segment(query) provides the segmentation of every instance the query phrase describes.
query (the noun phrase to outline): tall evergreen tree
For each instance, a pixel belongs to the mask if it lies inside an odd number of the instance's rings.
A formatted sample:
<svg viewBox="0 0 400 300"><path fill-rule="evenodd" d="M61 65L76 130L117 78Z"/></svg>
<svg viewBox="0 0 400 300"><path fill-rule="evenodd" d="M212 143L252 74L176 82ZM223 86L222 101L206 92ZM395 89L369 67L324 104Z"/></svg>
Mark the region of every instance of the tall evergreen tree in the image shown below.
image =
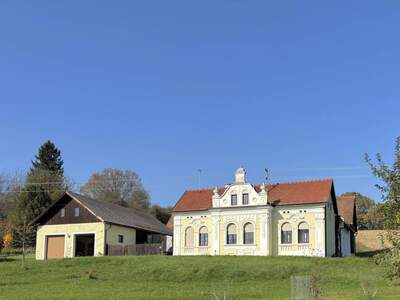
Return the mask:
<svg viewBox="0 0 400 300"><path fill-rule="evenodd" d="M32 166L29 172L28 172L25 185L18 194L16 206L12 214L12 223L15 225L30 222L44 211L50 204L64 193L66 187L64 181L64 177L63 162L60 150L50 141L46 141L39 149L34 161L32 161Z"/></svg>
<svg viewBox="0 0 400 300"><path fill-rule="evenodd" d="M32 166L30 172L30 174L34 173L38 170L44 170L52 173L61 177L65 176L64 175L64 171L63 166L64 162L61 156L61 151L55 146L56 145L49 140L40 147L34 161L32 161Z"/></svg>
<svg viewBox="0 0 400 300"><path fill-rule="evenodd" d="M50 140L40 146L37 154L32 162L32 166L27 177L27 186L40 186L44 191L48 193L53 200L59 197L65 189L65 180L64 175L63 160L61 156L61 151Z"/></svg>

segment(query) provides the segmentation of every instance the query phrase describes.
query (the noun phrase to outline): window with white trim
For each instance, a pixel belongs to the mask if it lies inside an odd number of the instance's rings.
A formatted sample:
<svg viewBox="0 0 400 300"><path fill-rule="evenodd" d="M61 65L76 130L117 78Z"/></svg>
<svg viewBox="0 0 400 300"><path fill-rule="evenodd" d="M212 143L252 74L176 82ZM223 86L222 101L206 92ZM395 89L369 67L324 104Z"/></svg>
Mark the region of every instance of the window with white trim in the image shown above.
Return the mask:
<svg viewBox="0 0 400 300"><path fill-rule="evenodd" d="M237 204L237 194L232 194L231 197L231 204L232 206L236 206Z"/></svg>
<svg viewBox="0 0 400 300"><path fill-rule="evenodd" d="M65 217L65 208L61 208L60 213L60 217L63 218Z"/></svg>
<svg viewBox="0 0 400 300"><path fill-rule="evenodd" d="M248 205L249 203L249 195L248 193L244 193L243 195L242 193L242 204L244 205Z"/></svg>
<svg viewBox="0 0 400 300"><path fill-rule="evenodd" d="M290 224L291 223L284 223L281 227L281 244L291 244L292 242L292 228Z"/></svg>
<svg viewBox="0 0 400 300"><path fill-rule="evenodd" d="M74 215L75 217L79 217L80 213L80 208L79 207L75 207L74 210Z"/></svg>
<svg viewBox="0 0 400 300"><path fill-rule="evenodd" d="M208 230L206 226L204 226L200 228L199 233L199 246L208 246Z"/></svg>
<svg viewBox="0 0 400 300"><path fill-rule="evenodd" d="M309 227L307 223L305 222L301 222L298 227L298 243L309 243Z"/></svg>
<svg viewBox="0 0 400 300"><path fill-rule="evenodd" d="M243 243L246 244L253 244L254 242L254 225L251 223L246 223L243 228Z"/></svg>
<svg viewBox="0 0 400 300"><path fill-rule="evenodd" d="M236 244L237 242L237 232L236 225L234 224L229 224L227 227L227 231L226 240L227 244Z"/></svg>

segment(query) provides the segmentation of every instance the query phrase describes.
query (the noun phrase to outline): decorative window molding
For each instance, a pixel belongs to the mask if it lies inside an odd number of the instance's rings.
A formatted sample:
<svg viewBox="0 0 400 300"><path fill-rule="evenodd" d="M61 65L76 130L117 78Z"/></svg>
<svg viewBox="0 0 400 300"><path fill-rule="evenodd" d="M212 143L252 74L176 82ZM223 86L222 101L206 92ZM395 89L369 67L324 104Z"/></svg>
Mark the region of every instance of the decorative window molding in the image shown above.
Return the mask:
<svg viewBox="0 0 400 300"><path fill-rule="evenodd" d="M185 233L185 247L189 248L193 248L194 246L194 231L193 227L190 226L186 228Z"/></svg>
<svg viewBox="0 0 400 300"><path fill-rule="evenodd" d="M199 246L208 246L208 230L206 226L202 226L199 231Z"/></svg>
<svg viewBox="0 0 400 300"><path fill-rule="evenodd" d="M298 243L301 244L299 243L305 244L309 243L309 227L308 223L304 222L301 222L298 226Z"/></svg>
<svg viewBox="0 0 400 300"><path fill-rule="evenodd" d="M283 223L281 227L281 244L291 244L292 242L292 227L290 223L286 222L287 223Z"/></svg>
<svg viewBox="0 0 400 300"><path fill-rule="evenodd" d="M254 225L251 223L246 223L243 227L243 244L254 244Z"/></svg>
<svg viewBox="0 0 400 300"><path fill-rule="evenodd" d="M235 224L232 223L228 225L226 229L226 244L231 245L237 244L237 228Z"/></svg>

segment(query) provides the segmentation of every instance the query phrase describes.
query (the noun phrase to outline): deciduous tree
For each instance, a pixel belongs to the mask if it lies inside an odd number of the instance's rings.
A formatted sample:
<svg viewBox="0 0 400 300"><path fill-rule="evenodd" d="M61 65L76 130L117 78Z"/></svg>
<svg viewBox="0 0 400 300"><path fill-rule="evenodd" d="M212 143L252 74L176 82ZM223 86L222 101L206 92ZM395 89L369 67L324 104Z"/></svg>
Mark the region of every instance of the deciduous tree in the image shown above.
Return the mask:
<svg viewBox="0 0 400 300"><path fill-rule="evenodd" d="M100 172L94 173L86 183L80 189L81 193L102 201L114 203L122 206L140 209L147 210L150 205L149 195L143 186L139 175L132 171L107 168Z"/></svg>
<svg viewBox="0 0 400 300"><path fill-rule="evenodd" d="M391 243L393 247L389 252L385 253L380 261L384 262L388 267L387 276L392 279L400 279L400 136L396 140L394 160L393 165L389 165L384 162L380 154L376 154L376 163L374 163L367 153L365 156L366 161L369 165L373 174L382 181L375 186L381 191L383 203L382 207L384 215L384 225L386 230L386 237Z"/></svg>

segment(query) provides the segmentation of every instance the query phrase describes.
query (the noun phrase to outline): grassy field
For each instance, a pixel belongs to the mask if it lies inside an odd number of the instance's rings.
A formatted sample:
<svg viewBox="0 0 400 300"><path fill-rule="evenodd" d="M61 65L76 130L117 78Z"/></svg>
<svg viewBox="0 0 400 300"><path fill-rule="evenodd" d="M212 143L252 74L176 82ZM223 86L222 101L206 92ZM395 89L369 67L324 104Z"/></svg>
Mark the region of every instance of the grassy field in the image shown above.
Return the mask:
<svg viewBox="0 0 400 300"><path fill-rule="evenodd" d="M306 275L312 272L320 273L320 287L323 292L323 299L369 299L363 295L361 284L378 290L376 299L400 299L400 286L393 286L382 277L383 270L367 258L353 257L349 258L255 257L182 257L149 256L145 257L115 257L81 258L47 261L36 261L32 258L28 258L28 270L21 271L19 258L0 259L0 299L148 299L222 299L225 292L228 299L290 299L290 275ZM86 274L93 271L92 279Z"/></svg>

